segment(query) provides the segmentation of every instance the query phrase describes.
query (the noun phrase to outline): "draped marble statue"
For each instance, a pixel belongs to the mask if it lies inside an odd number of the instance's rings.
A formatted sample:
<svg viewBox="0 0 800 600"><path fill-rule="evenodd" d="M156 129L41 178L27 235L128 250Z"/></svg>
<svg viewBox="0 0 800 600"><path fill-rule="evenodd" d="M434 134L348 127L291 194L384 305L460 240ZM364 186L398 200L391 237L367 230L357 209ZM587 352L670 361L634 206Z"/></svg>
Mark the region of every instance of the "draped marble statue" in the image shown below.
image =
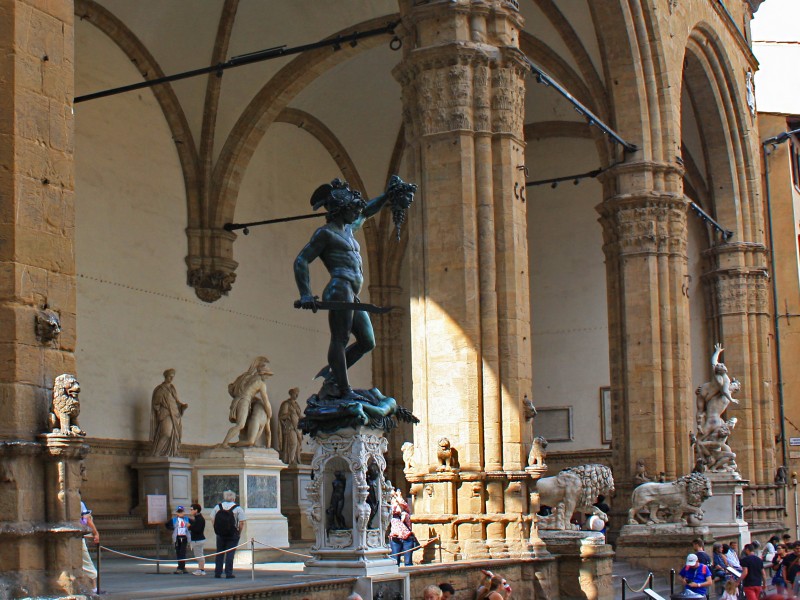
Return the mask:
<svg viewBox="0 0 800 600"><path fill-rule="evenodd" d="M299 428L299 421L302 416L302 412L297 400L299 393L299 388L296 387L289 390L289 398L282 403L279 409L278 418L279 425L278 432L278 447L281 460L287 464L292 465L300 463L300 459L302 444L302 433Z"/></svg>
<svg viewBox="0 0 800 600"><path fill-rule="evenodd" d="M182 433L182 416L188 406L179 400L175 386L172 382L176 373L175 369L168 369L163 373L164 381L155 388L152 394L151 409L151 426L150 430L151 450L151 456L157 456L174 457L179 455Z"/></svg>

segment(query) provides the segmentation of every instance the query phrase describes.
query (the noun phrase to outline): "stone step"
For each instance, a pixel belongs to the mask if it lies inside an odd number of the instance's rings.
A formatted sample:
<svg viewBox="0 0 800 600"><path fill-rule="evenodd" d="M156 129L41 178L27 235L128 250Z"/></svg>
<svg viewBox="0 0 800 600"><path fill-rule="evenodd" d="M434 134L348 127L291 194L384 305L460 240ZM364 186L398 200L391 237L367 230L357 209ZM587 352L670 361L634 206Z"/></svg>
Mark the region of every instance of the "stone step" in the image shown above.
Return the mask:
<svg viewBox="0 0 800 600"><path fill-rule="evenodd" d="M638 589L642 587L648 575L649 571L632 566L625 562L615 560L613 564L613 571L612 582L614 590L614 598L622 598L623 577L625 579L628 587L625 594L626 600L637 600L641 598L648 598L642 592L632 592L631 589ZM665 573L654 573L654 580L651 588L657 593L664 598L669 598L670 593L669 582L669 572Z"/></svg>

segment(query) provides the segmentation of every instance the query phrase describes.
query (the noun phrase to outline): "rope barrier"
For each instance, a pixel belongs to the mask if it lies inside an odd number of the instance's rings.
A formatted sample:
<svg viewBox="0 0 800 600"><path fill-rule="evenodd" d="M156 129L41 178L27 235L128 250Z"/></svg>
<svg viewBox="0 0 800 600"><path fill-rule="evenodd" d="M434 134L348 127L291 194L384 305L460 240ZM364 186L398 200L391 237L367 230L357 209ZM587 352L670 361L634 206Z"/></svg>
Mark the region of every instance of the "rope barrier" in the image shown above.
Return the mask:
<svg viewBox="0 0 800 600"><path fill-rule="evenodd" d="M416 551L417 550L428 546L432 542L440 539L438 535L436 537L428 539L426 542L408 550L403 551L387 555L391 558L399 556L407 553Z"/></svg>
<svg viewBox="0 0 800 600"><path fill-rule="evenodd" d="M257 540L253 540L256 544L288 554L310 559L314 556L299 553L290 551L277 547L261 542Z"/></svg>
<svg viewBox="0 0 800 600"><path fill-rule="evenodd" d="M631 588L627 581L624 577L622 580L624 584L631 592L635 593L639 593L643 591L647 588L650 583L651 579L653 575L651 571L646 578L645 581L641 587L637 589Z"/></svg>
<svg viewBox="0 0 800 600"><path fill-rule="evenodd" d="M156 559L137 556L114 550L105 546L100 546L102 549L118 555L138 560L154 563L172 563L176 562L177 558L167 559ZM195 559L203 558L204 559L233 551L249 544L249 539L248 541L222 552L217 552L199 557L186 557L186 561L190 562Z"/></svg>
<svg viewBox="0 0 800 600"><path fill-rule="evenodd" d="M204 555L200 557L191 557L187 556L185 560L190 561L202 558L205 559L236 550L248 545L251 541L262 546L279 551L283 553L309 559L313 558L313 556L295 552L276 547L251 538L251 539L237 546L227 550ZM165 559L156 559L138 556L126 553L104 546L100 546L103 550L125 557L137 560L153 563L172 563L176 562L177 558ZM390 554L389 557L395 557L424 548L436 541L441 539L437 536L410 549L396 553Z"/></svg>

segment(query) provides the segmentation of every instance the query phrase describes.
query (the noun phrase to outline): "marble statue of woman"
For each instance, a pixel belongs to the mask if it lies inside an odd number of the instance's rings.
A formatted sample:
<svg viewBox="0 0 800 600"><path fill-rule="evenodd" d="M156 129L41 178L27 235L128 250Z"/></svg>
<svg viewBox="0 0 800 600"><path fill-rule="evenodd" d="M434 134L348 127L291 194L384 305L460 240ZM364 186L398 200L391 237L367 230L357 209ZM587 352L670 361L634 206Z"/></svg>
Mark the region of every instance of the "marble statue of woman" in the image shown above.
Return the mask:
<svg viewBox="0 0 800 600"><path fill-rule="evenodd" d="M279 409L278 418L279 425L278 434L279 438L278 443L281 460L287 464L292 465L300 463L300 459L302 443L302 433L299 428L298 423L302 416L302 412L297 400L299 393L299 388L293 388L289 390L289 398L282 403Z"/></svg>
<svg viewBox="0 0 800 600"><path fill-rule="evenodd" d="M172 382L176 373L175 369L169 369L163 372L164 381L155 388L152 395L151 412L151 428L150 433L151 445L151 456L157 456L174 457L179 455L182 432L181 418L188 405L181 402L178 398L176 389Z"/></svg>

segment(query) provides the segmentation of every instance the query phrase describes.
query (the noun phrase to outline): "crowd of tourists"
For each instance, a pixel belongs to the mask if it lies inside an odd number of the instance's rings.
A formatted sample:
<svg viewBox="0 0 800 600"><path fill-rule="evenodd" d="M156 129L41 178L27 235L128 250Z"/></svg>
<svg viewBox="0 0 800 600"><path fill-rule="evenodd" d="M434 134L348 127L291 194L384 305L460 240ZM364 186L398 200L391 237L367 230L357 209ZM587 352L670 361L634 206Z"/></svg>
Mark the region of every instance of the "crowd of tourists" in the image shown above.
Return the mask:
<svg viewBox="0 0 800 600"><path fill-rule="evenodd" d="M693 552L688 555L679 575L686 589L707 597L713 593L719 600L757 600L767 598L800 598L800 541L792 540L791 536L785 534L781 540L777 535L772 537L762 546L756 539L739 550L737 541L733 540L726 544L714 542L710 556L706 551L704 541L696 538L693 542Z"/></svg>

